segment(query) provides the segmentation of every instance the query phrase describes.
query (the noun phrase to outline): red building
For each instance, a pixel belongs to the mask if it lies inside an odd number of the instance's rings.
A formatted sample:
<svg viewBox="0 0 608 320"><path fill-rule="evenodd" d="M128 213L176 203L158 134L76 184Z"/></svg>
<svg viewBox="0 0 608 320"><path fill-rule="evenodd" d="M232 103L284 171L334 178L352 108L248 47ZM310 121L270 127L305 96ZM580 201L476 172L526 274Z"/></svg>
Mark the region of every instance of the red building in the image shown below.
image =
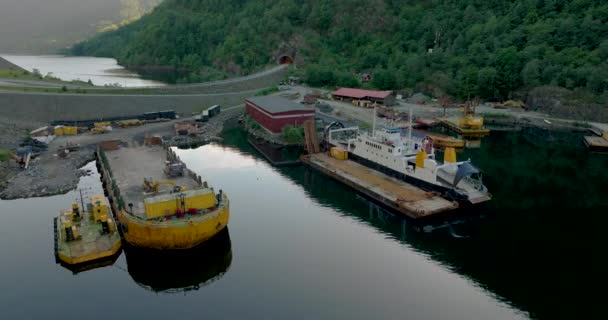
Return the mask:
<svg viewBox="0 0 608 320"><path fill-rule="evenodd" d="M345 100L349 101L356 100L365 100L370 101L374 103L381 104L386 106L390 106L395 104L395 97L392 91L381 91L360 89L350 88L341 88L331 94L334 98L334 99L343 101Z"/></svg>
<svg viewBox="0 0 608 320"><path fill-rule="evenodd" d="M303 105L281 97L275 96L263 96L259 97L254 97L246 99L246 113L264 128L273 133L280 133L285 125L300 125L307 120L314 120L315 112L314 107Z"/></svg>

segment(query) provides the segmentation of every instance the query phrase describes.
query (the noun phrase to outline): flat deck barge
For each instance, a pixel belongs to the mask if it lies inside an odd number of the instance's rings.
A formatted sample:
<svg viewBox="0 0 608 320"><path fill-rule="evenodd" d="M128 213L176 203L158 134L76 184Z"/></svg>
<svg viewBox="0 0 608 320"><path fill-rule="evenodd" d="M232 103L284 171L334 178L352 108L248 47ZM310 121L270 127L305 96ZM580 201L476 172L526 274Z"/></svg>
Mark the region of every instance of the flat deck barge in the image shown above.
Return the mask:
<svg viewBox="0 0 608 320"><path fill-rule="evenodd" d="M592 150L601 151L608 151L608 140L601 136L584 136L584 141L588 148Z"/></svg>
<svg viewBox="0 0 608 320"><path fill-rule="evenodd" d="M388 207L410 218L417 219L428 217L438 213L458 208L458 202L447 200L434 193L425 191L421 189L350 160L340 160L333 158L326 154L320 153L302 156L302 161L311 167L349 186L371 198L376 200Z"/></svg>
<svg viewBox="0 0 608 320"><path fill-rule="evenodd" d="M448 118L443 118L439 119L439 123L446 128L464 136L484 136L489 134L490 130L486 128L465 128L460 126L459 123L458 118L452 117Z"/></svg>
<svg viewBox="0 0 608 320"><path fill-rule="evenodd" d="M145 248L162 249L188 249L205 242L225 228L229 219L229 203L227 195L220 190L217 194L201 177L187 168L171 149L157 146L143 146L125 147L110 151L98 150L104 187L111 198L112 202L117 208L117 219L124 238L131 245ZM180 168L179 170L168 172L169 168Z"/></svg>

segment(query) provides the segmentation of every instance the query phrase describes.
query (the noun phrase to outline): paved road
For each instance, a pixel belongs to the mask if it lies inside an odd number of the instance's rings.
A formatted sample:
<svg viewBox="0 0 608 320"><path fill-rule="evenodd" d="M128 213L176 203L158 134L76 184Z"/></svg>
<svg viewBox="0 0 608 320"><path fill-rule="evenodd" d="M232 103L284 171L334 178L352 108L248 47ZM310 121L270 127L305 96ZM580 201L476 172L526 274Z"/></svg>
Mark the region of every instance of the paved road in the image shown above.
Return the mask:
<svg viewBox="0 0 608 320"><path fill-rule="evenodd" d="M190 93L196 93L210 89L213 87L218 87L225 86L262 78L283 73L288 67L288 65L279 65L266 70L251 74L246 76L238 77L222 80L200 83L177 85L151 86L147 87L128 88L123 88L96 86L91 86L63 83L59 83L42 80L29 80L6 78L0 78L0 85L5 86L21 86L43 88L60 88L65 85L68 89L75 89L79 88L86 89L93 92L98 91L102 92L106 90L113 90L111 91L122 90L128 94L129 91L133 91L152 90L161 93L181 92Z"/></svg>
<svg viewBox="0 0 608 320"><path fill-rule="evenodd" d="M178 122L189 120L193 120L193 117L186 117L164 122L152 123L136 127L126 128L114 127L113 131L103 134L90 134L90 133L71 136L62 136L55 139L49 146L49 150L55 151L62 145L64 145L68 142L78 144L85 146L99 143L103 141L112 140L120 140L127 141L131 140L135 137L139 137L147 135L167 135L174 134L173 125ZM234 106L223 108L222 113L224 114L231 111L244 108L244 104L240 104Z"/></svg>
<svg viewBox="0 0 608 320"><path fill-rule="evenodd" d="M24 80L20 79L0 78L0 85L3 86L35 87L46 88L60 88L65 84L59 83L55 83L47 81L41 80ZM71 88L83 88L83 86L71 85L66 85L66 87ZM95 87L89 87L92 88L97 88Z"/></svg>
<svg viewBox="0 0 608 320"><path fill-rule="evenodd" d="M88 89L86 94L33 92L24 92L17 89L10 89L0 90L0 116L9 119L23 120L28 119L32 121L45 122L53 120L80 120L95 119L119 116L132 116L147 112L172 109L181 114L188 114L214 104L231 105L242 103L246 98L254 95L261 89L276 85L286 76L287 66L281 65L249 76L207 83L178 86L174 86L170 89L155 89L152 94L130 93L128 88L123 90L124 94L104 94L99 92L95 93ZM2 81L13 81L10 79Z"/></svg>

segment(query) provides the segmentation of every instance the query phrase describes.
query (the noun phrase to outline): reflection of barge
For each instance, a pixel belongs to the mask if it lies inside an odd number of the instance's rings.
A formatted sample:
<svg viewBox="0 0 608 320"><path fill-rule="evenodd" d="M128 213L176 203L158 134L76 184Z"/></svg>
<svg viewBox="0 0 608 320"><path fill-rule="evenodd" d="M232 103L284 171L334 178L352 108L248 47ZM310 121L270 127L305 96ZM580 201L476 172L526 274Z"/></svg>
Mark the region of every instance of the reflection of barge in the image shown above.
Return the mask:
<svg viewBox="0 0 608 320"><path fill-rule="evenodd" d="M126 245L124 249L127 263L128 272L135 282L146 289L157 292L179 292L196 290L221 278L228 270L232 262L231 241L227 227L210 240L194 248L186 250L159 250L140 248Z"/></svg>
<svg viewBox="0 0 608 320"><path fill-rule="evenodd" d="M102 195L94 195L90 200L86 208L82 208L74 201L71 209L63 210L59 216L54 219L55 247L55 253L57 261L76 272L83 271L112 263L118 255L121 245L121 239L106 200Z"/></svg>
<svg viewBox="0 0 608 320"><path fill-rule="evenodd" d="M121 148L121 149L105 152L99 148L98 154L103 183L115 208L124 240L134 246L158 249L185 249L192 248L210 239L226 227L229 217L229 199L221 190L217 193L184 165L171 150L158 146Z"/></svg>

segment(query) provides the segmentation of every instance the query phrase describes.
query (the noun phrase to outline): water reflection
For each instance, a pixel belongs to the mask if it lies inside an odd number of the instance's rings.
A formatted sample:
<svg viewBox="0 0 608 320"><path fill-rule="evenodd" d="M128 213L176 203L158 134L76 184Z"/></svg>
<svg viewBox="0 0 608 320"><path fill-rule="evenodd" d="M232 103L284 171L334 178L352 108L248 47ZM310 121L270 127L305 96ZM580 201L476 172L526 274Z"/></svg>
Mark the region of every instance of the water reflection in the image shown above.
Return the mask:
<svg viewBox="0 0 608 320"><path fill-rule="evenodd" d="M197 290L221 278L228 270L232 262L233 257L231 247L231 242L228 227L207 242L193 249L180 251L164 251L144 249L125 245L124 250L127 263L127 269L132 279L142 287L150 291L170 293L183 292Z"/></svg>
<svg viewBox="0 0 608 320"><path fill-rule="evenodd" d="M100 86L109 85L119 85L123 87L136 87L163 86L163 83L155 81L142 79L136 74L129 71L118 65L116 60L111 58L85 57L72 57L57 55L29 56L27 55L3 55L2 57L26 70L31 71L36 68L43 75L49 74L54 77L67 81L79 80L84 82L91 80L93 84Z"/></svg>
<svg viewBox="0 0 608 320"><path fill-rule="evenodd" d="M99 268L102 268L114 265L114 264L120 256L122 254L122 250L119 250L116 254L110 257L93 261L91 262L72 265L65 263L57 259L56 260L57 263L66 269L71 271L74 275Z"/></svg>
<svg viewBox="0 0 608 320"><path fill-rule="evenodd" d="M495 196L493 200L471 209L461 210L456 216L436 218L430 224L413 222L380 207L340 183L305 167L277 169L283 176L299 185L310 198L324 207L331 208L343 216L360 221L428 256L440 264L473 281L479 286L497 295L500 299L521 310L529 311L532 317L554 317L568 313L573 315L581 311L573 305L585 305L583 296L572 297L568 308L556 310L553 304L576 291L586 290L585 283L578 280L578 275L593 278L578 261L589 261L589 254L602 251L600 243L605 242L605 234L598 228L605 224L608 198L603 195L608 177L605 170L608 163L608 156L589 154L583 147L578 133L549 131L541 129L526 129L521 131L497 132L486 138L479 148L463 150L459 157L470 158L483 169L488 186ZM224 141L250 154L255 154L238 132L228 132ZM595 222L590 225L575 217L577 212L585 212L585 216ZM562 285L555 285L556 276L560 279Z"/></svg>

